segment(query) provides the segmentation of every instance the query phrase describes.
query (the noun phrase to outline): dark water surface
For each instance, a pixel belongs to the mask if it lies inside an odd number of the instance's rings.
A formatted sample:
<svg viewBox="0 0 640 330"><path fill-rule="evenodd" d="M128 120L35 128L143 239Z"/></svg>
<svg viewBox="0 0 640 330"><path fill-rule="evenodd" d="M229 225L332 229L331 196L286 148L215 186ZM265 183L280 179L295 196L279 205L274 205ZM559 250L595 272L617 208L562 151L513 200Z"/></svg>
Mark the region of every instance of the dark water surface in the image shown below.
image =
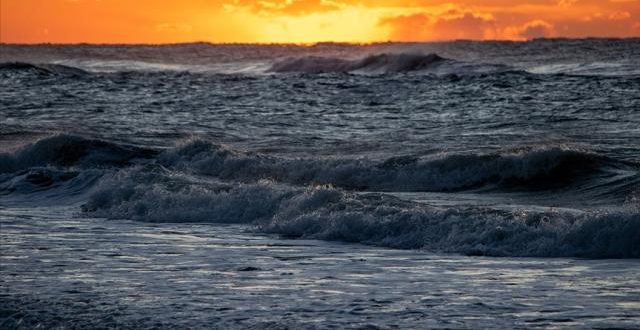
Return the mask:
<svg viewBox="0 0 640 330"><path fill-rule="evenodd" d="M114 259L97 260L91 246L109 231L109 249L124 249L131 241L115 239L122 233L153 235L143 251L120 253L121 258L156 259L154 245L169 238L167 231L209 239L228 235L229 255L202 259L202 253L163 261L177 267L175 280L204 282L196 273L224 260L234 267L243 267L235 259L268 260L269 274L296 273L303 268L284 270L270 247L259 254L249 253L237 239L290 243L297 247L308 239L370 244L377 248L337 243L313 243L299 252L311 254L302 273L323 273L322 267L343 269L347 277L358 271L344 266L341 258L324 264L325 253L375 253L379 258L369 275L401 287L422 269L451 259L451 271L511 272L513 263L535 268L540 259L521 259L517 257L628 258L636 260L599 262L574 259L549 259L532 278L552 286L544 294L565 295L577 304L579 296L608 290L595 282L611 280L603 268L609 267L623 287L637 282L640 227L640 39L540 40L524 43L502 42L462 42L427 44L383 44L362 46L323 44L314 47L192 44L163 46L38 46L0 45L0 219L2 227L2 310L0 321L15 327L58 324L64 327L96 326L82 317L59 320L24 313L57 303L54 314L69 315L74 297L49 286L53 269L94 278L83 282L87 291L115 289L105 282ZM250 298L225 290L227 310L217 320L204 318L208 298L202 297L203 311L184 305L196 328L209 321L232 327L273 327L418 326L463 328L499 325L518 327L559 327L550 315L532 317L540 302L512 306L514 315L507 321L464 319L473 313L465 307L457 315L434 314L428 323L429 308L362 321L361 315L307 306L310 316L287 319L265 318L250 322L256 311L230 312ZM606 310L597 299L582 307L585 314L594 313L596 321L585 321L573 312L560 318L570 327L635 326L640 309L638 292L630 290ZM548 270L550 264L579 268L593 279L583 293L568 293ZM104 294L105 303L127 306L161 293L150 288L145 298ZM449 285L475 285L476 277L460 277L456 283L444 281L434 284L449 304L458 298L443 288ZM326 290L337 290L339 305L359 285L357 281L326 284ZM68 244L80 244L82 253L32 253L35 244L51 252ZM179 301L187 288L177 282L161 299ZM281 297L272 291L255 288L263 307ZM401 308L414 304L427 287L410 294L403 288ZM87 252L87 272L69 263ZM114 318L104 326L131 326L131 318ZM216 288L237 283L234 276L213 282ZM396 291L387 286L380 294L386 299ZM187 271L178 267L182 262L199 264ZM313 301L312 291L303 291L300 299ZM68 237L83 227L80 242ZM395 267L406 267L408 273L396 276ZM133 276L122 281L144 281L145 276ZM182 324L175 319L163 321L164 326ZM207 244L196 244L189 249L208 249ZM414 261L421 256L440 262ZM511 296L506 293L492 296L498 300ZM160 276L153 268L148 278Z"/></svg>

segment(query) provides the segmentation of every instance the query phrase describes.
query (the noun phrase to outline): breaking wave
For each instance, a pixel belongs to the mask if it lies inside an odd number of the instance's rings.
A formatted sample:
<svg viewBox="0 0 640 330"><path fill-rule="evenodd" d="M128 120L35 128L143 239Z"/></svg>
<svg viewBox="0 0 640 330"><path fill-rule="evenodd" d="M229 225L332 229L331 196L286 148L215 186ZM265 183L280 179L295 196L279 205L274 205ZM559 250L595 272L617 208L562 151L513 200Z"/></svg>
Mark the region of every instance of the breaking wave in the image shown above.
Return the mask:
<svg viewBox="0 0 640 330"><path fill-rule="evenodd" d="M130 170L103 181L82 209L87 215L115 219L129 219L152 222L249 223L262 232L279 234L291 238L306 238L353 242L398 248L424 249L429 251L461 253L471 255L508 256L619 258L640 258L640 212L637 207L615 212L586 212L517 210L513 211L476 207L443 209L402 200L383 194L355 194L327 186L296 188L267 181L251 184L196 183L181 176L143 173L136 170Z"/></svg>

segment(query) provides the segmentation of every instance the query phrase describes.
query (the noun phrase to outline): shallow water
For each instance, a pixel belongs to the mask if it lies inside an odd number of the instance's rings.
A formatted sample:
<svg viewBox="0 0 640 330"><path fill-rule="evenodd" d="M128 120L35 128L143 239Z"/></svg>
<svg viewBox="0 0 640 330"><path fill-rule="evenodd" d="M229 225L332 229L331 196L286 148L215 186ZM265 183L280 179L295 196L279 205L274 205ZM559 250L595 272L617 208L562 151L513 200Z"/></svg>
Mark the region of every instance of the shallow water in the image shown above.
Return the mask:
<svg viewBox="0 0 640 330"><path fill-rule="evenodd" d="M640 324L640 279L637 275L640 266L636 260L603 260L467 257L426 253L422 251L385 249L310 240L287 240L251 233L238 226L183 224L141 224L135 222L63 217L73 210L59 209L53 217L50 209L5 210L0 210L1 232L2 279L3 327L31 328L40 325L50 328L147 328L151 327L313 329L350 328L469 328L634 328Z"/></svg>

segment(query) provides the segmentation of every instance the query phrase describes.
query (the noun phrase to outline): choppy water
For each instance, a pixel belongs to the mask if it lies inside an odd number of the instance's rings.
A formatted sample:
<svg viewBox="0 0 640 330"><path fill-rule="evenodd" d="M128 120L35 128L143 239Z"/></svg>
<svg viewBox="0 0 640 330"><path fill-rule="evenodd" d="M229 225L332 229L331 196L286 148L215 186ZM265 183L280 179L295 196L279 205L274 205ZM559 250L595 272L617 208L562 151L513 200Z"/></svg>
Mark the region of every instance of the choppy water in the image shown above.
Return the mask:
<svg viewBox="0 0 640 330"><path fill-rule="evenodd" d="M559 327L637 326L639 293L632 290L613 300L614 307L603 309L609 276L627 289L637 284L640 236L640 39L618 40L538 40L526 43L494 42L463 42L428 44L387 44L360 46L325 44L312 47L194 44L163 46L36 46L0 45L0 219L2 227L2 324L29 327L39 323L73 327L95 326L95 316L114 318L110 326L151 326L157 319L142 320L136 317L150 312L140 302L156 299L181 304L193 327L206 327L203 322L217 322L223 327L281 327L382 326L484 327L489 325ZM519 274L515 265L536 269L536 275L521 276L545 283L544 295L563 296L577 304L583 297L596 294L575 314L562 309L545 314L542 300L510 306L510 320L467 318L477 314L473 303L449 314L430 305L414 310L407 307L428 293L426 287L410 292L404 287L417 276L430 283L444 271ZM184 291L203 284L202 273L245 268L239 260L266 261L267 278L251 277L249 284L262 299L254 307L297 315L291 318L263 315L255 310L238 310L252 298L230 287L245 284L234 275L212 279L212 294L224 296L214 303L228 308L206 316L208 296L185 302ZM312 304L319 298L301 283L326 276L326 268L338 275L323 288L341 292L325 302L349 310L349 296L364 292L379 300L399 302L408 314L385 313L364 321L360 313L343 313ZM466 286L484 306L515 295L482 293L493 288L477 277L438 278L434 286L446 304L458 304L462 298L446 287ZM114 308L140 308L128 313L112 315L93 305L85 318L75 313L76 296L52 284L71 274L83 285L82 296L97 295L91 304L102 302ZM184 258L162 259L175 269L172 288L153 290L163 273L153 266L160 248L179 249L187 237L199 237ZM135 263L119 280L134 283L150 278L143 295L131 295L109 280L122 258ZM570 268L571 276L590 276L584 292L567 290L550 267ZM285 293L263 288L271 285L300 287L302 306L274 305ZM277 257L280 243L294 246L303 263L284 266ZM96 257L92 241L100 248L126 250L118 260ZM513 257L636 258L628 261L590 261L571 259L519 259ZM378 257L355 268L345 267L349 257L373 253ZM128 235L147 237L144 249L133 252ZM50 304L56 306L49 316L27 312ZM257 255L241 241L246 239L264 247ZM159 319L164 326L181 324L179 319ZM376 247L312 241L308 239L364 244ZM376 307L363 304L362 313L377 313ZM229 255L213 247L219 238ZM150 303L151 309L163 315L168 311ZM196 263L199 267L182 269L180 263ZM32 253L34 243L49 252ZM277 274L300 273L294 280ZM325 259L332 252L349 256ZM496 276L500 291L507 284ZM180 232L175 243L168 232ZM394 267L407 270L396 277ZM502 257L491 259L458 255Z"/></svg>

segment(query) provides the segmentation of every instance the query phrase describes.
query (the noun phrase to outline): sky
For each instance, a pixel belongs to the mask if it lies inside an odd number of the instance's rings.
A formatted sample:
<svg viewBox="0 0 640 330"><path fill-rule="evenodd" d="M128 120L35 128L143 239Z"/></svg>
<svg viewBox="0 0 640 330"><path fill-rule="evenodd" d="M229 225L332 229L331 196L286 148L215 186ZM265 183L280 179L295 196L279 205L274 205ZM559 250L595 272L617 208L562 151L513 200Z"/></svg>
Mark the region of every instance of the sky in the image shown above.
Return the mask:
<svg viewBox="0 0 640 330"><path fill-rule="evenodd" d="M447 0L193 0L0 0L0 42L7 43L171 43L202 41L218 43L306 43L323 42L436 41L460 39L487 40L524 40L543 37L640 37L640 0Z"/></svg>

